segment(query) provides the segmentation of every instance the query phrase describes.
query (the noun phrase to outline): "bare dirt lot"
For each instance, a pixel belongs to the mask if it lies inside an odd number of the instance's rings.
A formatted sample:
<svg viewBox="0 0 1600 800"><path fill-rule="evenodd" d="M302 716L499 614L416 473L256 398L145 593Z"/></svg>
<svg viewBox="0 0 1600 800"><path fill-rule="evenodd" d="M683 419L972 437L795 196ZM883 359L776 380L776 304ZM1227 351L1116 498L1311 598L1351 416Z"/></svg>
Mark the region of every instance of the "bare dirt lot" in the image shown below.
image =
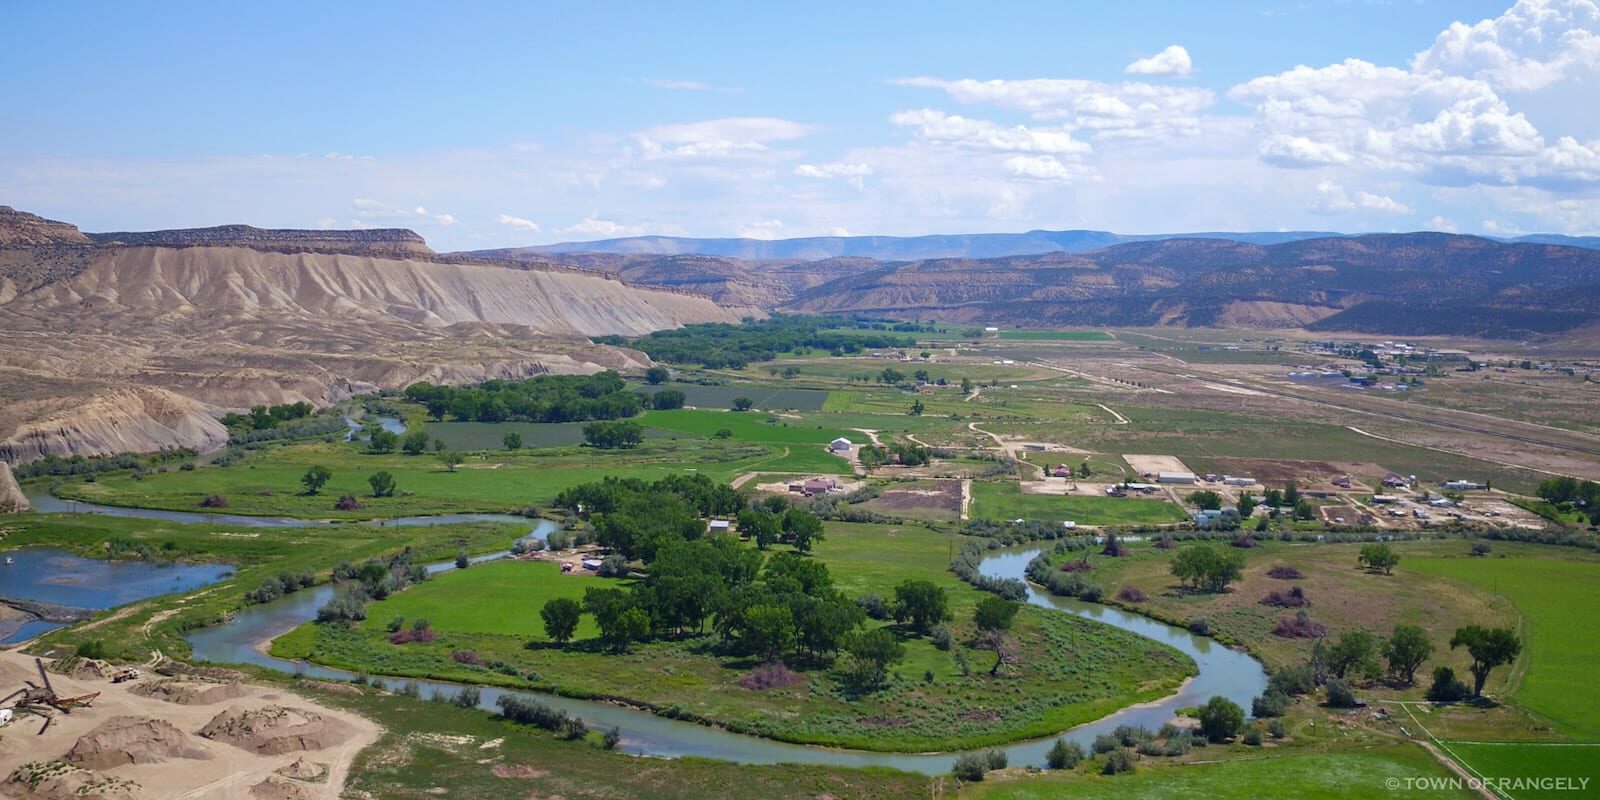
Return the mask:
<svg viewBox="0 0 1600 800"><path fill-rule="evenodd" d="M1134 471L1142 475L1154 475L1161 472L1192 472L1178 457L1167 455L1154 455L1126 454L1122 457Z"/></svg>
<svg viewBox="0 0 1600 800"><path fill-rule="evenodd" d="M60 696L100 693L90 706L59 715L42 735L36 735L41 719L22 714L0 731L0 796L19 800L70 799L85 785L114 783L113 793L98 796L145 800L262 800L333 800L340 795L354 755L378 739L379 727L359 715L320 706L298 695L272 687L241 685L236 690L214 691L215 684L199 685L197 692L154 690L148 685L172 680L155 676L124 683L51 674L50 681ZM0 654L0 688L21 688L25 679L39 682L32 658L11 650ZM61 762L44 769L24 767L32 762Z"/></svg>

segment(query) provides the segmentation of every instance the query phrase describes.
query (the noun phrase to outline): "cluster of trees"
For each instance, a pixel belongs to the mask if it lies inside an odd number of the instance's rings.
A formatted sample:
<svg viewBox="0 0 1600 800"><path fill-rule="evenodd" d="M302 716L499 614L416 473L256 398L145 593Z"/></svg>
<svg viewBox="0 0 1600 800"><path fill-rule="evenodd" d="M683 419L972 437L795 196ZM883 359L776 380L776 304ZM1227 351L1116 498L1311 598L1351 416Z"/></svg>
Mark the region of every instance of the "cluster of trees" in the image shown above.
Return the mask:
<svg viewBox="0 0 1600 800"><path fill-rule="evenodd" d="M872 469L887 463L896 463L902 466L923 466L929 464L934 454L928 447L900 442L891 442L882 449L870 446L863 446L859 452L859 460L865 468Z"/></svg>
<svg viewBox="0 0 1600 800"><path fill-rule="evenodd" d="M1286 486L1284 490L1270 488L1265 491L1261 502L1272 510L1272 516L1276 517L1282 508L1288 508L1293 519L1305 521L1314 519L1316 515L1315 507L1306 498L1302 496L1296 484L1291 481Z"/></svg>
<svg viewBox="0 0 1600 800"><path fill-rule="evenodd" d="M671 475L651 483L637 478L607 477L601 481L577 485L562 492L553 500L555 506L588 516L597 542L631 560L652 561L660 548L675 541L700 539L706 531L705 517L732 516L745 508L745 499L730 487L713 481L705 475Z"/></svg>
<svg viewBox="0 0 1600 800"><path fill-rule="evenodd" d="M596 343L630 347L644 352L656 361L675 364L696 364L712 369L728 368L741 369L751 363L770 361L780 354L803 349L816 349L838 355L857 353L863 350L914 346L915 338L877 330L836 330L854 326L852 321L840 318L775 314L767 320L746 319L739 325L720 323L698 324L660 331L633 340L615 335L595 338Z"/></svg>
<svg viewBox="0 0 1600 800"><path fill-rule="evenodd" d="M1228 584L1241 578L1245 559L1243 554L1234 550L1224 550L1207 543L1203 543L1181 549L1173 558L1170 568L1172 574L1188 587L1197 591L1218 592L1225 590Z"/></svg>
<svg viewBox="0 0 1600 800"><path fill-rule="evenodd" d="M246 600L252 603L264 603L309 587L315 584L314 574L309 571L299 573L282 572L278 576L265 579L257 589L246 593Z"/></svg>
<svg viewBox="0 0 1600 800"><path fill-rule="evenodd" d="M565 422L618 419L635 416L646 406L646 397L629 390L622 377L612 370L588 376L546 375L520 381L494 380L468 387L436 386L425 381L407 387L404 394L407 399L424 405L432 419L442 420L448 415L460 421L498 422L507 421L543 422Z"/></svg>
<svg viewBox="0 0 1600 800"><path fill-rule="evenodd" d="M1581 480L1564 476L1546 479L1540 483L1536 490L1537 495L1543 499L1558 506L1581 507L1586 513L1593 524L1600 525L1600 485L1591 480Z"/></svg>
<svg viewBox="0 0 1600 800"><path fill-rule="evenodd" d="M349 623L366 619L366 606L369 600L381 600L408 586L428 580L428 573L423 565L412 563L412 551L407 548L387 559L374 558L363 562L359 567L343 561L332 571L332 578L337 586L335 596L319 610L317 618L318 623Z"/></svg>
<svg viewBox="0 0 1600 800"><path fill-rule="evenodd" d="M138 470L163 461L192 459L197 455L196 451L186 448L165 450L155 455L145 455L130 453L102 456L85 456L78 454L65 458L49 454L41 459L11 467L16 480L52 476L87 476L125 470Z"/></svg>
<svg viewBox="0 0 1600 800"><path fill-rule="evenodd" d="M273 429L286 422L309 417L315 409L309 402L302 401L294 403L269 406L263 405L253 405L248 415L231 412L220 418L221 423L235 433Z"/></svg>
<svg viewBox="0 0 1600 800"><path fill-rule="evenodd" d="M630 449L636 446L643 440L644 428L637 423L625 420L593 421L585 425L583 431L585 441L589 446L601 449Z"/></svg>

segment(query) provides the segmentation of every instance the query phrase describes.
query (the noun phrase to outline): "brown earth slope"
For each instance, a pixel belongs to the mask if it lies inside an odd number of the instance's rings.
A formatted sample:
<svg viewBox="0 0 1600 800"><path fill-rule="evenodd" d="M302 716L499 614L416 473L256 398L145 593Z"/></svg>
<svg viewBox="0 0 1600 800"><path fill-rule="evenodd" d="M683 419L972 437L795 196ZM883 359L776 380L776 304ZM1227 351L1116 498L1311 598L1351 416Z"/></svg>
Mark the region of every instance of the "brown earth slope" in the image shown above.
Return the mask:
<svg viewBox="0 0 1600 800"><path fill-rule="evenodd" d="M323 405L378 388L396 388L418 380L450 383L555 373L642 369L649 361L637 352L593 345L588 337L605 334L635 335L695 322L734 321L757 310L725 308L698 294L633 286L604 275L546 265L459 263L441 257L374 255L417 246L414 234L340 238L341 232L264 231L243 226L145 235L95 234L90 238L167 244L76 244L38 234L39 224L12 216L7 240L27 243L0 247L0 460L18 463L50 454L103 454L181 446L209 449L224 443L226 434L213 418L224 410L301 400ZM223 244L228 230L244 236L239 243Z"/></svg>

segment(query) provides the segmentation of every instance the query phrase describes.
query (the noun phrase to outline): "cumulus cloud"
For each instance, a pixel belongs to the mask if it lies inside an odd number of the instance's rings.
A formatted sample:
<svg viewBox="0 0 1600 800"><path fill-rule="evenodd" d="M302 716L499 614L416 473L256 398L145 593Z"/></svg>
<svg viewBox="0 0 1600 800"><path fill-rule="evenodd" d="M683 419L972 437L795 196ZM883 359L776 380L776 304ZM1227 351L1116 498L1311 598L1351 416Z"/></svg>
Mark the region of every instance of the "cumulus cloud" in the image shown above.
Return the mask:
<svg viewBox="0 0 1600 800"><path fill-rule="evenodd" d="M540 227L537 223L527 219L502 213L498 215L497 220L500 224L508 226L515 229L524 230L531 232L540 232Z"/></svg>
<svg viewBox="0 0 1600 800"><path fill-rule="evenodd" d="M1310 210L1319 214L1340 214L1362 212L1390 215L1408 215L1415 212L1412 208L1389 197L1361 191L1351 194L1342 186L1332 181L1323 181L1318 184Z"/></svg>
<svg viewBox="0 0 1600 800"><path fill-rule="evenodd" d="M1257 149L1262 161L1284 167L1316 167L1348 163L1352 158L1334 145L1316 141L1304 136L1278 134L1264 140Z"/></svg>
<svg viewBox="0 0 1600 800"><path fill-rule="evenodd" d="M1128 65L1124 71L1129 74L1157 76L1184 76L1193 73L1193 64L1189 53L1184 47L1175 44L1169 46L1156 55L1136 60Z"/></svg>
<svg viewBox="0 0 1600 800"><path fill-rule="evenodd" d="M895 80L898 85L941 90L960 103L987 104L1026 112L1038 119L1059 121L1068 130L1082 130L1097 137L1145 139L1191 136L1200 130L1199 114L1214 105L1215 97L1208 88L1159 86L1141 82L1107 83L1089 80L1044 78L1013 80L945 80L927 76Z"/></svg>
<svg viewBox="0 0 1600 800"><path fill-rule="evenodd" d="M432 213L425 206L399 207L379 200L358 197L351 201L351 205L356 218L353 222L359 227L381 227L385 225L413 225L421 222L444 226L454 225L458 220L450 213Z"/></svg>
<svg viewBox="0 0 1600 800"><path fill-rule="evenodd" d="M634 137L646 158L715 158L764 153L769 150L769 144L803 138L813 132L813 127L802 123L771 117L733 117L690 123L654 126L638 133Z"/></svg>
<svg viewBox="0 0 1600 800"><path fill-rule="evenodd" d="M1575 76L1600 74L1600 5L1593 0L1520 0L1500 16L1470 25L1457 21L1441 32L1430 47L1416 54L1411 63L1412 71L1423 74L1459 75L1483 80L1501 91L1535 91Z"/></svg>

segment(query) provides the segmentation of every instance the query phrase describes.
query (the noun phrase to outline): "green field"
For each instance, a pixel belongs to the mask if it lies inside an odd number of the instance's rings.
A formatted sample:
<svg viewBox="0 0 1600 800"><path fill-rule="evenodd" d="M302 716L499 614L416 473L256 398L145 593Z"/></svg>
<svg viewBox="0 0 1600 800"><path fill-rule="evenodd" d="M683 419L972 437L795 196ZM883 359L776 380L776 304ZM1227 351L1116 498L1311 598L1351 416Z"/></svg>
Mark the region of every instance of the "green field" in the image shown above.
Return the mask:
<svg viewBox="0 0 1600 800"><path fill-rule="evenodd" d="M756 409L773 410L817 411L822 409L827 394L825 390L778 387L747 384L737 384L721 386L704 386L695 384L669 383L655 386L641 386L638 390L651 394L665 390L674 390L684 393L686 406L708 409L730 409L736 398L745 397L752 400Z"/></svg>
<svg viewBox="0 0 1600 800"><path fill-rule="evenodd" d="M1131 774L1108 777L1097 775L1047 773L968 785L961 796L989 800L1164 800L1181 797L1250 800L1265 798L1296 798L1300 800L1342 800L1352 798L1462 799L1477 797L1468 789L1434 788L1420 782L1408 785L1407 780L1445 779L1451 775L1418 746L1393 745L1357 751L1263 753L1214 763L1142 767Z"/></svg>
<svg viewBox="0 0 1600 800"><path fill-rule="evenodd" d="M563 597L581 601L586 588L618 585L618 581L583 575L563 575L555 562L501 560L447 573L370 606L364 629L381 632L392 618L399 615L409 621L425 617L439 630L507 635L535 641L547 641L539 611L548 600ZM576 633L580 639L599 635L591 617L585 616Z"/></svg>
<svg viewBox="0 0 1600 800"><path fill-rule="evenodd" d="M680 717L783 740L874 750L919 751L960 749L1049 734L1102 716L1130 703L1152 700L1170 693L1194 669L1191 661L1167 647L1109 626L1033 607L1023 608L1013 631L1022 655L1010 674L988 675L994 654L971 647L973 609L983 594L952 577L947 568L952 539L921 527L830 523L815 555L827 564L838 587L848 596L892 595L893 586L911 577L932 580L950 592L954 647L942 652L926 638L901 634L908 652L887 687L852 701L842 689L842 678L833 667L809 667L805 684L759 692L742 688L737 680L757 665L744 658L720 655L713 636L660 640L636 646L623 656L599 652L592 639L580 639L567 648L526 648L528 626L515 612L482 620L470 610L491 594L472 585L478 566L454 580L407 590L427 592L414 613L426 613L441 636L431 644L388 645L381 627L400 607L385 601L365 629L307 625L273 643L273 653L380 675L429 677L539 689L575 696L619 698ZM486 661L512 665L511 675L455 663L452 652L471 649ZM537 619L537 604L517 602L528 619ZM502 597L535 596L503 584ZM965 676L956 658L959 652L974 668ZM575 587L595 580L569 577ZM1003 714L973 713L999 706ZM457 603L459 611L433 611ZM522 565L504 565L506 576Z"/></svg>
<svg viewBox="0 0 1600 800"><path fill-rule="evenodd" d="M433 437L443 441L449 449L463 451L504 451L503 439L508 433L516 432L522 436L523 448L566 447L582 445L585 441L583 429L589 422L555 423L500 422L496 423L474 422L428 422L425 429ZM667 439L684 438L687 434L646 427L643 432L646 439Z"/></svg>
<svg viewBox="0 0 1600 800"><path fill-rule="evenodd" d="M1407 560L1400 568L1446 578L1508 597L1527 621L1522 630L1525 643L1511 691L1511 700L1550 719L1562 733L1587 740L1600 742L1600 696L1593 691L1595 642L1600 641L1600 617L1591 612L1600 607L1600 562L1592 557L1575 558L1571 551L1539 552L1529 548L1513 550L1496 543L1495 550L1508 552L1507 557L1474 558L1466 557Z"/></svg>
<svg viewBox="0 0 1600 800"><path fill-rule="evenodd" d="M1042 341L1061 341L1065 342L1086 341L1094 342L1113 341L1114 337L1109 332L1098 330L1030 330L1003 330L999 332L999 338L1003 340Z"/></svg>
<svg viewBox="0 0 1600 800"><path fill-rule="evenodd" d="M1021 519L1057 522L1070 520L1082 525L1131 525L1181 522L1189 518L1182 508L1164 500L1124 498L1024 494L1016 482L978 482L973 484L971 514L975 518L1000 520Z"/></svg>
<svg viewBox="0 0 1600 800"><path fill-rule="evenodd" d="M1600 790L1600 744L1488 743L1446 742L1444 747L1486 783L1521 780L1525 784L1519 788L1514 782L1499 794L1516 800L1589 796ZM1574 785L1587 778L1586 792L1552 786L1541 789L1535 780L1565 777Z"/></svg>
<svg viewBox="0 0 1600 800"><path fill-rule="evenodd" d="M611 451L577 448L487 452L469 456L453 473L431 455L370 455L349 443L298 445L262 451L235 466L155 473L139 478L126 474L103 477L94 482L67 482L55 489L60 497L117 505L197 511L206 496L219 493L227 499L226 513L338 519L369 519L409 515L466 512L497 512L542 506L565 488L609 475L626 474L652 479L694 470L724 481L749 470L848 472L848 464L820 447L688 438L681 440L648 440L633 450ZM314 464L327 467L334 475L317 496L305 496L299 478ZM374 499L367 477L383 469L396 477L397 496ZM361 509L337 511L334 503L346 491L360 498ZM714 414L718 412L662 412Z"/></svg>

